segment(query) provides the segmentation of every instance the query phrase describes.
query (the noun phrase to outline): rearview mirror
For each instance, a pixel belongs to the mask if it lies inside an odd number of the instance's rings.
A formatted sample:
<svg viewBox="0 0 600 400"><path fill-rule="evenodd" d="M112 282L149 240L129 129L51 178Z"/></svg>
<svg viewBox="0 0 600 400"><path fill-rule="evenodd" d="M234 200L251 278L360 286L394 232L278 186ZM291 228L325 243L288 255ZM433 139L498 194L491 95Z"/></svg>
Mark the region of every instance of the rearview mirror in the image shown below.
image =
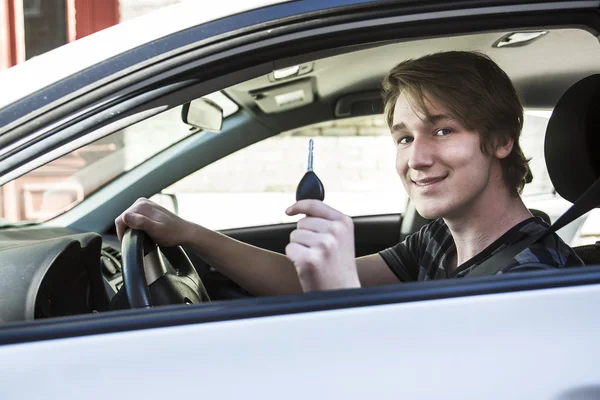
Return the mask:
<svg viewBox="0 0 600 400"><path fill-rule="evenodd" d="M199 98L183 105L181 118L183 122L193 127L205 130L217 132L221 131L223 120L223 111L221 107L209 99L203 98Z"/></svg>

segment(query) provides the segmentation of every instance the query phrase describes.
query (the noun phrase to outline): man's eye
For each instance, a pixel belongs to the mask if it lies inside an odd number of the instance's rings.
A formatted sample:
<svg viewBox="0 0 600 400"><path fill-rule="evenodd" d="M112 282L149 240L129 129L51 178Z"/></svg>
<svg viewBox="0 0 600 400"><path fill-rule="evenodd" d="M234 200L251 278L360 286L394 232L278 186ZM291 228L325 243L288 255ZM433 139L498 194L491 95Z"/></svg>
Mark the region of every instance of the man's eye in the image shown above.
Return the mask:
<svg viewBox="0 0 600 400"><path fill-rule="evenodd" d="M411 137L403 137L397 142L400 144L407 144L412 142L413 140L413 138Z"/></svg>
<svg viewBox="0 0 600 400"><path fill-rule="evenodd" d="M444 136L449 134L452 133L452 129L447 128L443 128L436 131L436 133L437 136Z"/></svg>

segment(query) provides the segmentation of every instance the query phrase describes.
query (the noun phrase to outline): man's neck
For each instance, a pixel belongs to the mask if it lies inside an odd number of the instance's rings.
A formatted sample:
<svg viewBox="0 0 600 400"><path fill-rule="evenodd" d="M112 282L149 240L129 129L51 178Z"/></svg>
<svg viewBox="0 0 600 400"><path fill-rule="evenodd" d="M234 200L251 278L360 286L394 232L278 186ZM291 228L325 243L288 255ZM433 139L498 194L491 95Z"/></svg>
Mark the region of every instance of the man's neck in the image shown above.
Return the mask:
<svg viewBox="0 0 600 400"><path fill-rule="evenodd" d="M519 196L511 194L503 190L499 192L489 191L477 201L466 215L443 218L449 228L456 245L456 258L453 264L453 269L467 261L482 251L509 230L522 221L532 216Z"/></svg>

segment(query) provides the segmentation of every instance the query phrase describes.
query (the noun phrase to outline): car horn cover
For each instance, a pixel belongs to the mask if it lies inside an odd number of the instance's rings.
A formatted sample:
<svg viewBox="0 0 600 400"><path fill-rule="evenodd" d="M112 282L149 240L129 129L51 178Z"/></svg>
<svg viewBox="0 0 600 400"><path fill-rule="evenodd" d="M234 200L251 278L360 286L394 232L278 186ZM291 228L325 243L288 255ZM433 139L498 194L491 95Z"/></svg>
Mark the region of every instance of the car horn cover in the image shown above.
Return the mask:
<svg viewBox="0 0 600 400"><path fill-rule="evenodd" d="M558 194L569 201L574 202L593 184L600 175L599 131L600 127L600 75L596 74L585 78L576 83L566 91L557 104L549 121L546 133L544 150L548 172L551 180Z"/></svg>

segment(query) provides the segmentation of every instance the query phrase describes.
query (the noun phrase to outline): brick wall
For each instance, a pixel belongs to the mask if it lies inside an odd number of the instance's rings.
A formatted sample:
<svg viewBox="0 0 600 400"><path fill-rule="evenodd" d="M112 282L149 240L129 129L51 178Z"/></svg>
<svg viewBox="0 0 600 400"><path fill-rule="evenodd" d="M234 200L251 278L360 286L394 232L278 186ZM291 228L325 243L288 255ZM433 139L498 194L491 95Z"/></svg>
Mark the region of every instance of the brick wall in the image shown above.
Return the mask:
<svg viewBox="0 0 600 400"><path fill-rule="evenodd" d="M380 116L355 119L335 121L311 126L301 130L286 132L255 144L210 165L165 190L178 195L181 216L213 229L221 229L292 221L298 218L285 216L284 209L295 201L295 192L299 182L306 171L309 139L314 139L314 171L323 182L326 192L325 203L349 215L364 215L403 212L407 197L395 170L395 149L388 130Z"/></svg>
<svg viewBox="0 0 600 400"><path fill-rule="evenodd" d="M287 132L255 144L209 166L175 185L172 189L178 192L196 193L205 192L271 192L294 191L298 182L306 171L309 137L314 139L314 170L330 191L362 191L377 190L391 183L400 184L394 168L394 147L386 127L381 125L378 118L365 118L319 124L304 130Z"/></svg>

